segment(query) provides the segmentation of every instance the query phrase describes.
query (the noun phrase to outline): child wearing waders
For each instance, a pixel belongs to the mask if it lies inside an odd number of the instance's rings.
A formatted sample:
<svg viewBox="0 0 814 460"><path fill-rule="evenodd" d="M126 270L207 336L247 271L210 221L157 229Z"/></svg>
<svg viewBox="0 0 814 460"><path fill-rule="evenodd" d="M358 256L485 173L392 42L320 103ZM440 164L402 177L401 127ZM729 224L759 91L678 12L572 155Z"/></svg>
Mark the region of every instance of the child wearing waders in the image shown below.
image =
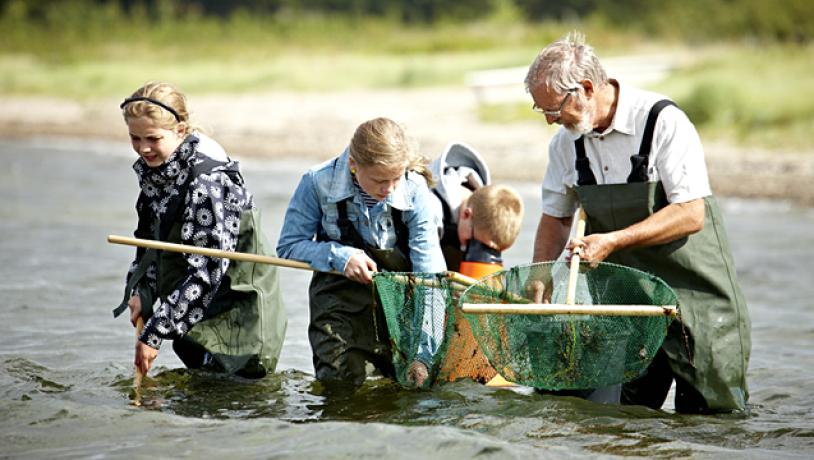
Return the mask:
<svg viewBox="0 0 814 460"><path fill-rule="evenodd" d="M460 143L451 143L441 156L432 162L430 166L436 185L433 189L433 208L437 219L442 248L448 269L476 279L503 269L502 252L512 246L517 238L522 224L523 202L518 193L509 186L491 184L489 169L478 153L467 145ZM467 378L494 385L503 382L480 349L465 318L456 311L452 319L455 323L454 332L449 339L448 351L440 367L439 378L449 381Z"/></svg>
<svg viewBox="0 0 814 460"><path fill-rule="evenodd" d="M371 285L373 274L381 270L438 273L446 269L430 204L431 199L428 182L431 178L424 159L415 151L402 128L391 119L377 118L363 123L357 128L348 147L338 156L312 168L304 174L289 203L277 248L281 257L307 262L316 270L309 288L310 311L309 338L311 344L316 378L325 383L346 383L353 387L363 384L370 364L387 376L394 376L389 335L382 309L376 302ZM424 385L432 359L443 339L444 304L426 310L437 320L424 321L417 358L410 367L409 377L419 386Z"/></svg>
<svg viewBox="0 0 814 460"><path fill-rule="evenodd" d="M145 375L155 359L164 340L172 340L174 350L186 366L256 378L274 371L285 335L286 317L280 294L275 267L204 256L139 248L128 272L124 299L113 314L117 316L129 307L132 325L145 322L136 344L135 365ZM230 251L238 251L274 256L274 251L259 229L260 219L252 195L246 188L238 163L229 158L219 144L196 129L190 122L185 96L171 84L151 82L138 89L120 105L137 159L133 166L141 188L136 205L138 220L135 237Z"/></svg>

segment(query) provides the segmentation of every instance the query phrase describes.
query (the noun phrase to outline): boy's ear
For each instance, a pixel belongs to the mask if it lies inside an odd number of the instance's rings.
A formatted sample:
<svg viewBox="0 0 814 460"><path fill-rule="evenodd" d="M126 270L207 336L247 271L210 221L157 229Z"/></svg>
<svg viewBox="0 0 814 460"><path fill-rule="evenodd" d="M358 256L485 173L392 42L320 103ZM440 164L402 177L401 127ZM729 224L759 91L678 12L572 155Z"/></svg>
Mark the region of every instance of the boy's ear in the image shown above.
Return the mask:
<svg viewBox="0 0 814 460"><path fill-rule="evenodd" d="M469 207L465 205L462 205L461 210L461 215L460 217L464 219L472 219L473 211L472 213L472 208Z"/></svg>

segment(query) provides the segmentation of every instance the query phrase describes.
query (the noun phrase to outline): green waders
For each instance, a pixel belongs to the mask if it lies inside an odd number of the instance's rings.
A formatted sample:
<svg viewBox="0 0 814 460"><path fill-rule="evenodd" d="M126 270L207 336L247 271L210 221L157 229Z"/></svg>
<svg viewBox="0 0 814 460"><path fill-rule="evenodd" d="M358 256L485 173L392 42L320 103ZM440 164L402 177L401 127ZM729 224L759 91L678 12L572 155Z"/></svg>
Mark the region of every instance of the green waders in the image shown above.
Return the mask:
<svg viewBox="0 0 814 460"><path fill-rule="evenodd" d="M679 298L679 320L672 323L660 352L643 376L622 386L622 403L661 408L674 378L676 382L675 408L677 412L692 413L744 411L748 400L746 375L751 347L748 309L736 279L735 269L719 208L714 197L706 197L704 229L699 232L663 245L622 250L611 254L606 261L637 268L660 277L674 289ZM581 158L587 161L581 139L577 140L577 159L580 178L576 190L587 217L586 234L603 233L622 229L643 220L669 204L661 183L645 182L650 143L646 134L639 155L641 159L626 184L596 185L592 173L578 165Z"/></svg>
<svg viewBox="0 0 814 460"><path fill-rule="evenodd" d="M188 368L202 367L246 377L258 378L273 372L276 367L285 335L287 320L281 296L276 267L270 265L232 260L218 290L206 311L204 319L198 323L182 338L174 341L173 348ZM241 216L240 231L236 251L272 256L276 255L273 248L264 237L259 227L260 219L259 210L243 211ZM163 298L171 294L177 283L187 276L187 263L181 254L162 251L158 259L159 296ZM176 224L171 231L167 241L180 242L180 224ZM211 356L211 362L203 360L204 352Z"/></svg>
<svg viewBox="0 0 814 460"><path fill-rule="evenodd" d="M183 337L173 341L173 349L188 368L204 368L257 379L275 370L285 335L287 320L278 282L277 268L271 265L237 261L231 261L218 289L207 306L203 320L198 323ZM189 266L182 254L167 251L139 248L139 263L126 286L123 300L114 311L114 318L126 310L131 295L138 294L142 304L142 317L146 320L151 316L154 302L153 294L146 289L136 289L151 265L157 266L158 298L167 298L188 274ZM239 170L234 166L226 170L225 163L204 156L191 167L189 178L174 200L170 200L164 221L156 220L147 205L139 213L139 224L135 235L148 239L152 233L153 240L180 243L184 209L183 204L189 184L195 178L219 166L238 183L243 183ZM253 209L242 212L236 251L271 256L277 255L260 230L260 210Z"/></svg>
<svg viewBox="0 0 814 460"><path fill-rule="evenodd" d="M327 383L343 383L352 386L360 386L367 377L367 363L373 364L384 376L395 377L389 334L383 310L377 301L372 285L363 285L340 275L316 272L312 278L309 290L310 322L308 332L313 354L313 360L316 378ZM337 205L339 216L338 223L341 233L340 243L363 249L377 263L379 270L400 271L410 271L411 266L406 256L407 230L397 209L392 211L399 245L393 249L378 249L370 247L363 243L361 237L347 218L346 201L340 201Z"/></svg>

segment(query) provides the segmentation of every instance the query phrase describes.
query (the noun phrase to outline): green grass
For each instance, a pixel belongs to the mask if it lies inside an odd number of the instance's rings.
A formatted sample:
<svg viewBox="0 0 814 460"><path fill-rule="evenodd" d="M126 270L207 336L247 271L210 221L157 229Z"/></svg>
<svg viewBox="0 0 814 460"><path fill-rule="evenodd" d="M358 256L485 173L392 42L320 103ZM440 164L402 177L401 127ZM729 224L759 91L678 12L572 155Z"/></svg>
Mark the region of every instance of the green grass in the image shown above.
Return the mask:
<svg viewBox="0 0 814 460"><path fill-rule="evenodd" d="M388 19L335 18L316 15L292 17L256 18L238 14L226 22L200 17L147 21L143 15L125 16L114 7L88 9L82 0L65 0L38 23L20 21L12 7L0 19L0 95L37 95L77 99L123 96L150 79L171 81L188 93L243 93L279 90L320 91L366 88L406 88L463 85L468 71L528 65L543 45L575 28L584 31L602 57L687 47L680 43L657 40L640 32L615 30L598 18L578 23L526 23L510 9L478 22L407 26ZM702 56L693 66L680 69L653 88L674 98L688 113L704 137L775 149L811 151L807 137L814 129L814 73L810 72L814 45L738 45L697 47ZM483 105L477 109L482 120L496 124L539 118L523 103Z"/></svg>
<svg viewBox="0 0 814 460"><path fill-rule="evenodd" d="M802 46L770 46L766 47L732 46L715 49L695 65L679 70L654 88L673 97L699 127L702 134L718 138L723 138L745 145L792 151L811 151L811 144L808 138L814 130L814 92L814 75L811 70L814 45Z"/></svg>
<svg viewBox="0 0 814 460"><path fill-rule="evenodd" d="M750 45L727 45L694 50L702 56L692 65L675 71L665 80L648 88L667 95L675 100L689 116L705 139L723 140L741 145L794 152L812 152L810 137L814 130L814 89L814 74L811 70L814 46L776 45L758 47ZM529 102L481 105L478 116L484 121L500 123L540 119L538 115L529 110Z"/></svg>

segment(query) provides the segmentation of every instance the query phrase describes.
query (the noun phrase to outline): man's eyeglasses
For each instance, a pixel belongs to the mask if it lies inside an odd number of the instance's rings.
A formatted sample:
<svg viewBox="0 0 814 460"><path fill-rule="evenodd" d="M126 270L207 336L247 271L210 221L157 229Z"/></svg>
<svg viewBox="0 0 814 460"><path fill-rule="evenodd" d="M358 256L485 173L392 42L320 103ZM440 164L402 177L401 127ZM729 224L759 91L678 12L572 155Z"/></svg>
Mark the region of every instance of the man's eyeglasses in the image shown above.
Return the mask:
<svg viewBox="0 0 814 460"><path fill-rule="evenodd" d="M567 92L557 110L545 110L535 104L533 105L532 110L545 116L551 117L556 120L560 118L562 110L569 98L572 93L578 90L578 86L567 90Z"/></svg>

